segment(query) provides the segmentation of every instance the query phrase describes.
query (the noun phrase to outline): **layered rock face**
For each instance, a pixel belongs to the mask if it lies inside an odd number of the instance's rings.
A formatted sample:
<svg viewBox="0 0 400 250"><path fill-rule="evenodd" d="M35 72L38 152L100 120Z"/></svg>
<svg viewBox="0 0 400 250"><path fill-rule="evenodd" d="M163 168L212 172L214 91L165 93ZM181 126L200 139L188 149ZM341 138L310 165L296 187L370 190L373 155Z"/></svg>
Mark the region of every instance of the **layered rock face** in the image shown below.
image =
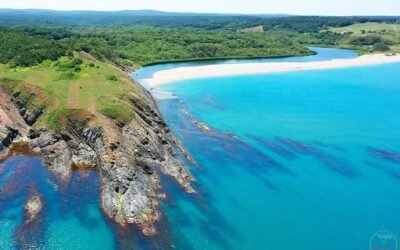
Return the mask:
<svg viewBox="0 0 400 250"><path fill-rule="evenodd" d="M153 99L146 90L142 89L143 101L139 103L132 100L131 104L135 112L135 118L130 122L121 126L109 119L97 114L95 121L87 121L83 127L68 126L66 130L58 133L52 133L45 127L38 127L34 125L41 114L40 110L29 110L23 105L24 101L17 96L10 97L0 89L0 154L4 154L14 141L26 141L34 151L41 153L45 164L58 178L61 182L68 181L72 168L90 167L99 169L101 181L101 206L104 212L113 220L121 225L130 224L136 224L140 226L145 234L151 235L155 232L152 224L159 216L157 210L158 198L164 195L157 192L161 186L159 175L162 173L171 176L188 192L195 192L190 185L192 177L176 153L177 148L190 162L191 159L171 133L163 119Z"/></svg>
<svg viewBox="0 0 400 250"><path fill-rule="evenodd" d="M9 96L0 88L0 153L5 151L12 143L17 137L24 136L27 134L29 127L21 116L18 110L12 102Z"/></svg>

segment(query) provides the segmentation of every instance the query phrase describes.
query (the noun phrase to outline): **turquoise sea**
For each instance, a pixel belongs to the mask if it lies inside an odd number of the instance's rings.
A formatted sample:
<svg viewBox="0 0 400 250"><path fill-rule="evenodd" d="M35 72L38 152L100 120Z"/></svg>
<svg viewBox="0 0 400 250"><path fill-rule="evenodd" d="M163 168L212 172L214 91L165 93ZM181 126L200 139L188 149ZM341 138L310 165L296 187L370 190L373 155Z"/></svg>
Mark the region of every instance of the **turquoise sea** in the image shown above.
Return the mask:
<svg viewBox="0 0 400 250"><path fill-rule="evenodd" d="M389 230L394 234L400 236L400 121L400 73L400 63L377 66L318 71L311 71L190 80L169 85L162 88L177 95L178 99L161 101L160 105L171 127L198 162L198 167L192 167L201 194L195 201L181 194L174 196L174 203L165 205L173 233L180 245L186 244L194 249L339 249L368 249L371 236L379 230ZM215 131L211 134L203 133L195 124L199 122L205 123Z"/></svg>
<svg viewBox="0 0 400 250"><path fill-rule="evenodd" d="M161 90L173 93L178 98L158 101L160 108L172 130L196 161L196 165L188 165L196 180L194 184L197 194L187 194L168 177L162 176L165 190L170 196L162 204L163 218L159 236L152 238L139 237L135 231L122 232L103 216L98 207L98 177L96 172L75 172L70 183L64 187L57 187L39 159L26 156L13 157L0 165L0 249L26 249L27 242L34 247L45 249L273 249L339 250L378 249L395 249L394 236L400 237L400 110L400 64L391 64L341 69L267 74L188 80L162 86ZM33 185L44 195L46 208L42 221L33 227L21 227L23 202ZM315 57L283 59L278 60L323 60L320 58L350 58L356 55L351 51L331 49L317 49L320 54ZM380 230L390 231L393 238L385 241L375 237ZM154 72L155 68L144 69L141 77L146 78ZM212 131L204 131L199 124L206 124Z"/></svg>

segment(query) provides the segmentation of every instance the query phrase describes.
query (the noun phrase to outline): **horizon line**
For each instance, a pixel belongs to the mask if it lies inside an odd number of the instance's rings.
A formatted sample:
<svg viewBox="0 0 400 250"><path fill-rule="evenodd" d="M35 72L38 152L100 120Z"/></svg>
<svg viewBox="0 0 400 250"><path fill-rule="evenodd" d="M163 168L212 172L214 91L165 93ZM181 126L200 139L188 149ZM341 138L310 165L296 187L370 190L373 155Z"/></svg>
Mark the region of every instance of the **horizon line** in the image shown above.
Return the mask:
<svg viewBox="0 0 400 250"><path fill-rule="evenodd" d="M66 12L102 12L107 13L116 12L139 11L151 11L163 13L178 14L193 14L198 15L202 14L207 15L235 15L254 16L271 15L271 16L275 15L279 16L279 15L288 17L293 16L309 16L332 17L400 17L400 13L395 15L379 14L367 14L359 15L361 14L351 15L337 15L315 14L301 14L279 13L236 13L232 12L232 13L228 12L224 13L225 12L200 12L190 11L186 12L178 11L169 11L154 9L131 9L109 10L101 10L79 9L54 9L32 8L6 8L0 7L0 10L4 10L27 11L43 11Z"/></svg>

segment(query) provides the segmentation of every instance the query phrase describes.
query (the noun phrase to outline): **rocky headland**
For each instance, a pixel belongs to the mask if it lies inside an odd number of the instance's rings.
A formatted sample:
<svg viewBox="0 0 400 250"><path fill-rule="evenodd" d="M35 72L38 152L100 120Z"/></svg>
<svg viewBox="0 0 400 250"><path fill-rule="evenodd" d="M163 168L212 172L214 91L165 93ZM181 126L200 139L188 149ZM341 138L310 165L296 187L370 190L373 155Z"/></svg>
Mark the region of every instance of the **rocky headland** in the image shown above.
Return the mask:
<svg viewBox="0 0 400 250"><path fill-rule="evenodd" d="M66 121L67 126L58 130L50 129L39 121L41 117L47 111L43 107L32 105L31 99L39 96L38 92L33 90L26 94L22 94L18 91L11 91L0 87L0 156L5 157L12 154L10 149L19 143L28 146L35 153L41 155L47 168L54 173L60 183L68 181L71 175L71 171L81 168L91 168L99 170L101 187L100 196L102 210L111 219L121 225L134 224L139 225L144 234L150 235L156 233L152 223L159 218L158 199L163 196L160 191L161 184L159 174L165 174L171 176L188 192L195 192L190 184L193 178L175 151L179 150L189 161L193 161L177 140L171 133L159 111L155 102L148 92L139 86L135 86L140 90L140 102L135 99L130 100L131 107L134 112L134 119L124 124L118 123L107 117L100 114L83 111L75 111ZM34 197L25 205L29 214L34 214L41 200Z"/></svg>

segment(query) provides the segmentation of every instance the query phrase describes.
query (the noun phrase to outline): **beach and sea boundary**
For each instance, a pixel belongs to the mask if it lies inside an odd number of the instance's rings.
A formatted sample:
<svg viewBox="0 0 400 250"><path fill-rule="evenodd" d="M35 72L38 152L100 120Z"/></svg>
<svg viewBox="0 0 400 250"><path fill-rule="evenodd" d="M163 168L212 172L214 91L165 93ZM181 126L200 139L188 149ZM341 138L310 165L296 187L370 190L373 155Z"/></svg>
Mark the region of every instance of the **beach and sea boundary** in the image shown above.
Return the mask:
<svg viewBox="0 0 400 250"><path fill-rule="evenodd" d="M302 62L278 62L256 63L223 64L201 66L183 67L166 70L162 70L155 73L151 78L141 80L149 87L153 87L168 83L179 81L199 78L218 77L234 75L269 73L292 71L329 69L360 66L365 66L379 64L400 62L400 54L372 54L368 55L364 55L353 59L337 59L324 61Z"/></svg>

